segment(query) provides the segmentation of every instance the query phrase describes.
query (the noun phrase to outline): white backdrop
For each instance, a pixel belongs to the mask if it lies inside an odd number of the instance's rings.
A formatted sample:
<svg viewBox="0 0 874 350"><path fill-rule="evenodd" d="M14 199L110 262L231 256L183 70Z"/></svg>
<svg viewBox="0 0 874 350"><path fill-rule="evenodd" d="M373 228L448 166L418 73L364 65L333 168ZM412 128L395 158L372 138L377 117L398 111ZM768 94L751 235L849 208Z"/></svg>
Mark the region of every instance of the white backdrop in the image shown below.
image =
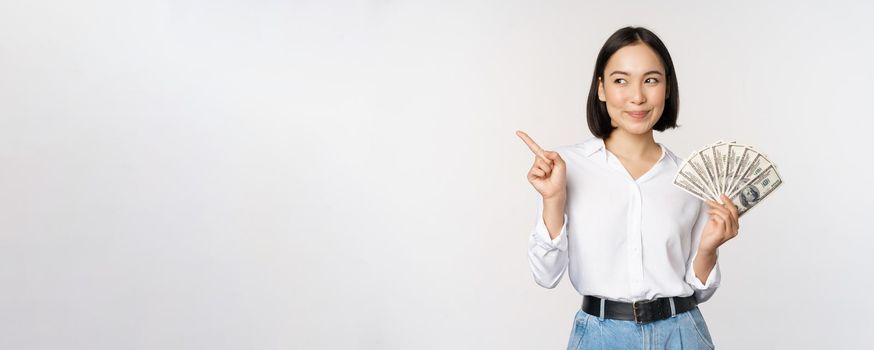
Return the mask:
<svg viewBox="0 0 874 350"><path fill-rule="evenodd" d="M695 2L455 1L118 1L0 0L0 349L564 349L580 299L566 279L551 291L534 284L525 250L539 196L524 178L533 156L513 132L522 128L547 149L588 139L584 102L598 49L613 31L627 25L645 26L663 38L673 57L680 83L682 127L655 136L680 156L720 138L759 146L779 165L784 186L742 219L740 235L719 249L724 282L713 298L700 306L719 349L871 349L872 233L871 157L874 8L870 1L825 5L752 1L720 8Z"/></svg>

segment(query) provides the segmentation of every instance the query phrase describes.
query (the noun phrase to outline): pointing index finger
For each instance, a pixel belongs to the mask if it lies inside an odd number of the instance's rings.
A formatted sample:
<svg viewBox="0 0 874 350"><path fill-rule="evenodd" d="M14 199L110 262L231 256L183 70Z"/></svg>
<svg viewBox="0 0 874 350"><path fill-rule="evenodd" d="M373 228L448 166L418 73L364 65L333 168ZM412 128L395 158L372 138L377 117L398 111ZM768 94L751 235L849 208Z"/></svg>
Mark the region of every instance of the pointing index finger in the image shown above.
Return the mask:
<svg viewBox="0 0 874 350"><path fill-rule="evenodd" d="M516 135L520 137L534 154L542 158L549 163L549 160L545 157L543 149L532 139L523 131L516 131Z"/></svg>

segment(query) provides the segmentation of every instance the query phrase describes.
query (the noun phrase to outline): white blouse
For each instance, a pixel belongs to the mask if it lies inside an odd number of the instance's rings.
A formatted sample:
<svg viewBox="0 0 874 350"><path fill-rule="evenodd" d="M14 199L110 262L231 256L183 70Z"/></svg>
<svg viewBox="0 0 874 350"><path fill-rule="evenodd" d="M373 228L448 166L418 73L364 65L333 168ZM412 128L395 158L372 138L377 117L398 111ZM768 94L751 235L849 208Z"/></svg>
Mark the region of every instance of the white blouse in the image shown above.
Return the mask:
<svg viewBox="0 0 874 350"><path fill-rule="evenodd" d="M544 288L555 288L567 268L571 283L580 295L592 295L612 300L628 302L674 296L688 296L694 294L699 303L708 300L718 287L721 279L718 259L706 282L702 283L693 269L693 262L697 252L703 228L709 219L708 206L702 201L671 184L683 161L661 144L662 155L653 167L635 181L616 156L607 150L602 139L592 138L581 143L555 148L567 165L567 203L563 226L558 236L551 241L542 214L544 205L539 195L535 227L529 239L529 262L535 281Z"/></svg>

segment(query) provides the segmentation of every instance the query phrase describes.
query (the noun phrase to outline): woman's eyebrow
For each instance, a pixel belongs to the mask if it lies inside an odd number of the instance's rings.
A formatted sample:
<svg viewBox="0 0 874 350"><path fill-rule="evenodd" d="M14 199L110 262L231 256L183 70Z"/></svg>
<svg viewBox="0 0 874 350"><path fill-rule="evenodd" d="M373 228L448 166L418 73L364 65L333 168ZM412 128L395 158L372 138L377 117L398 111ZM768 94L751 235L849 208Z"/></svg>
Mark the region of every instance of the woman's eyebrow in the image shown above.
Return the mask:
<svg viewBox="0 0 874 350"><path fill-rule="evenodd" d="M616 74L631 75L623 71L615 71L611 73L610 72L609 76ZM654 74L663 75L662 73L658 71L653 70L645 73L644 75Z"/></svg>

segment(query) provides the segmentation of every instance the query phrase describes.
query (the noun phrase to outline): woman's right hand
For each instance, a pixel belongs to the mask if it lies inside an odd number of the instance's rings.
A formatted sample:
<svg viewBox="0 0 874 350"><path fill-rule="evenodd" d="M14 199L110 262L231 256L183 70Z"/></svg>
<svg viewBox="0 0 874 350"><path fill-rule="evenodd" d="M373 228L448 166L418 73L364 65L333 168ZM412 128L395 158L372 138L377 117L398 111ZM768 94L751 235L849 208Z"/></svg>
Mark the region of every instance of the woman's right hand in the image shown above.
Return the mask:
<svg viewBox="0 0 874 350"><path fill-rule="evenodd" d="M517 130L516 135L522 139L534 154L534 163L527 175L528 180L544 199L561 198L566 198L566 165L564 161L557 152L551 151L545 151L541 148L525 133Z"/></svg>

